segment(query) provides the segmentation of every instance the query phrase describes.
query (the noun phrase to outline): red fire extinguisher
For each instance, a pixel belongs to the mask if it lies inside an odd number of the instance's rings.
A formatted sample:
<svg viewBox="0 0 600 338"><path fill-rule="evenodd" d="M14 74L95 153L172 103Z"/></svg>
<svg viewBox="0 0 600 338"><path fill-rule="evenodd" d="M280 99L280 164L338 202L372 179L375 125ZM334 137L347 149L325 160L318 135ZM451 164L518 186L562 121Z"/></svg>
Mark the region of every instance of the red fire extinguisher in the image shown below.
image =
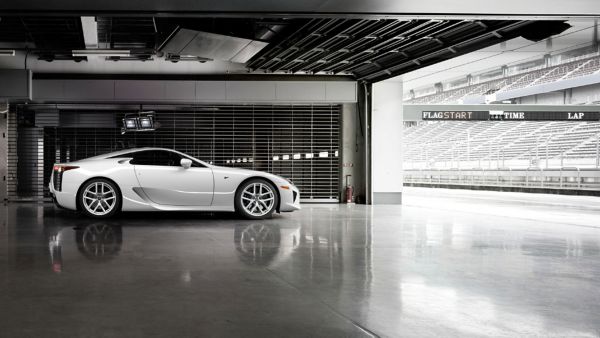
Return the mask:
<svg viewBox="0 0 600 338"><path fill-rule="evenodd" d="M345 176L346 180L346 203L352 203L354 199L353 192L353 186L349 185L349 177L353 176L351 175L347 175Z"/></svg>

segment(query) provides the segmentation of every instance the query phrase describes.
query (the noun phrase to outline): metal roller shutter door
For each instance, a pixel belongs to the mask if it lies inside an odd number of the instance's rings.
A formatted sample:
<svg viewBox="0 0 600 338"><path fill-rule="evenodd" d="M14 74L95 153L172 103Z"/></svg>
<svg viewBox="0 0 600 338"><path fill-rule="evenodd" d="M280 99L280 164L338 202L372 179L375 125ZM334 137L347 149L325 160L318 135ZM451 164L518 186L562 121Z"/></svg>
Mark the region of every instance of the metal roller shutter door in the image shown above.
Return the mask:
<svg viewBox="0 0 600 338"><path fill-rule="evenodd" d="M37 196L39 189L44 189L47 195L47 185L52 164L80 159L126 148L141 147L162 147L175 149L216 165L236 167L272 172L290 179L301 189L303 201L338 201L339 187L339 133L340 105L216 105L212 106L178 107L174 109L156 111L156 119L161 125L156 131L120 133L121 120L125 114L136 112L107 110L60 111L59 126L48 126L49 117L47 111L42 114L44 121L42 146L35 149L22 149L24 158L39 158L43 152L43 170L33 173L22 173L38 177L22 178L23 186L19 190L19 196ZM43 182L43 188L35 188L25 182ZM18 130L35 128L22 127Z"/></svg>

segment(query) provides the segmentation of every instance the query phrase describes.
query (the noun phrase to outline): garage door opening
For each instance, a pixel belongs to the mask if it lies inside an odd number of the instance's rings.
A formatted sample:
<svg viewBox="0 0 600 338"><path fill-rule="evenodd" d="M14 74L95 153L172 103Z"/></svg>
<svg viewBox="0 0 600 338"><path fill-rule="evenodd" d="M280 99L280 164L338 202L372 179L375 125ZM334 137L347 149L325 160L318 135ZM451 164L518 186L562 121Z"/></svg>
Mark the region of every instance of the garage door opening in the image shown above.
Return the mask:
<svg viewBox="0 0 600 338"><path fill-rule="evenodd" d="M73 161L117 150L142 147L160 147L178 150L214 165L267 171L290 179L300 188L303 202L338 202L339 183L340 105L229 105L153 107L157 128L153 131L122 132L122 119L128 114L136 114L140 111L130 106L124 109L80 105L75 109L52 109L48 107L29 108L22 106L16 106L16 119L8 120L17 130L14 141L18 146L18 160L15 154L9 154L12 161L19 164L8 168L16 183L9 190L9 198L40 200L48 197L48 184L53 163Z"/></svg>

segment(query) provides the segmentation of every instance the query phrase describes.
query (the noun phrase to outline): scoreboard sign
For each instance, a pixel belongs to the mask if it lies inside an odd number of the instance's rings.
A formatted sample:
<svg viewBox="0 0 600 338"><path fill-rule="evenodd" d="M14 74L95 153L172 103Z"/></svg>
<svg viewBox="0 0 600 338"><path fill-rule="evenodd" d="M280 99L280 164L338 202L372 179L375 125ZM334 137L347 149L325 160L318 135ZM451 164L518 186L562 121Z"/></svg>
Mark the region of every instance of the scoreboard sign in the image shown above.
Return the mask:
<svg viewBox="0 0 600 338"><path fill-rule="evenodd" d="M422 111L422 119L425 120L479 120L481 121L490 119L489 111Z"/></svg>
<svg viewBox="0 0 600 338"><path fill-rule="evenodd" d="M570 120L577 121L600 121L600 112L535 112L513 111L504 111L501 115L501 120L514 120L537 121L566 121Z"/></svg>
<svg viewBox="0 0 600 338"><path fill-rule="evenodd" d="M478 121L494 120L501 121L600 121L600 112L573 112L531 111L443 111L422 111L422 120L448 120L465 121L469 120Z"/></svg>

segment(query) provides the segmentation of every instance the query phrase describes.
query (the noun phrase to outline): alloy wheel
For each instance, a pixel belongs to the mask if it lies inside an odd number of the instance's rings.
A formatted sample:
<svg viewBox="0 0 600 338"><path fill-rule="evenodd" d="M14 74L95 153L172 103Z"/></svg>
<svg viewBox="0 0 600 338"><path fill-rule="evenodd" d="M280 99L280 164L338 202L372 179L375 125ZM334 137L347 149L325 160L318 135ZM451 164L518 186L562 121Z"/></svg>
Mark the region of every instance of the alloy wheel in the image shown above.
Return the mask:
<svg viewBox="0 0 600 338"><path fill-rule="evenodd" d="M104 182L93 182L87 186L83 193L82 203L86 210L91 214L97 216L103 216L111 212L116 207L116 193L112 186Z"/></svg>
<svg viewBox="0 0 600 338"><path fill-rule="evenodd" d="M271 186L267 184L257 182L249 185L242 191L241 198L241 204L244 209L249 215L257 217L263 216L269 213L273 209L275 201L275 194Z"/></svg>

